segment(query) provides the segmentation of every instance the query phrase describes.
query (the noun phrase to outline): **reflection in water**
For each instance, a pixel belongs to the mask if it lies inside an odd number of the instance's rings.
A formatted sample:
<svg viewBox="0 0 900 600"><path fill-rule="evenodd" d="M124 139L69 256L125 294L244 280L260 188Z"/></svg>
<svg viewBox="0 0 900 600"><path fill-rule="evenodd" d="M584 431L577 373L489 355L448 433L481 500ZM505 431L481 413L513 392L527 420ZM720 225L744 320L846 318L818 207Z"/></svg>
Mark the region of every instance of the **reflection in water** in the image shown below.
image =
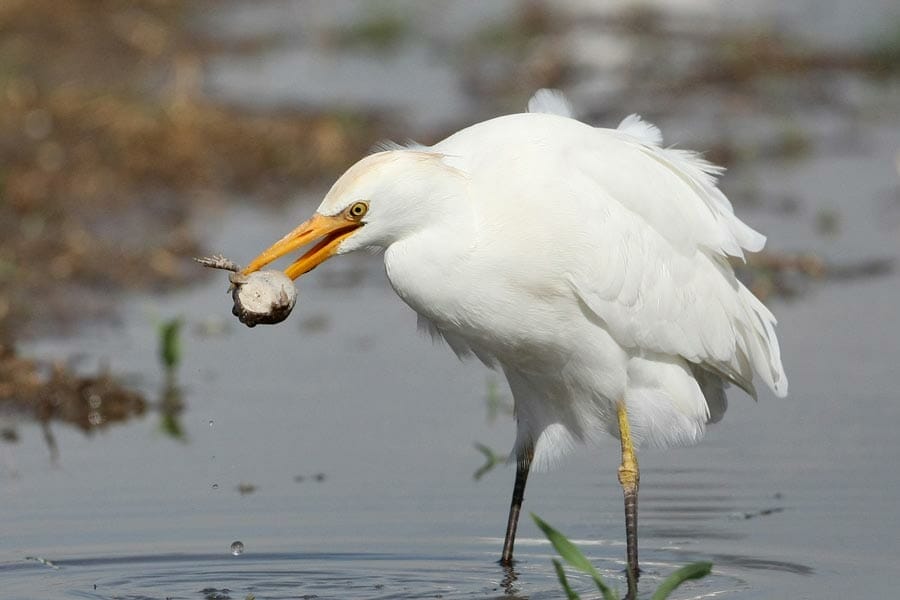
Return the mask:
<svg viewBox="0 0 900 600"><path fill-rule="evenodd" d="M519 598L519 590L516 584L519 577L514 565L500 565L503 571L504 575L500 585L505 594L505 598L509 598L511 600L515 598Z"/></svg>
<svg viewBox="0 0 900 600"><path fill-rule="evenodd" d="M45 420L41 422L41 425L43 437L49 451L51 463L54 464L58 464L59 454L58 445L52 430L49 425L49 421Z"/></svg>
<svg viewBox="0 0 900 600"><path fill-rule="evenodd" d="M153 406L138 392L128 387L117 377L105 370L93 375L79 375L72 365L60 362L45 366L35 361L19 357L11 347L0 345L0 416L9 417L10 421L3 424L0 441L12 444L20 442L16 419L34 420L39 423L53 465L59 461L60 449L51 425L55 421L74 426L89 435L115 424L121 424L144 415L150 407L157 409L161 416L160 429L171 438L183 441L187 438L179 418L185 410L182 390L178 383L177 371L180 360L180 319L165 322L160 328L160 347L159 356L165 372L158 402Z"/></svg>
<svg viewBox="0 0 900 600"><path fill-rule="evenodd" d="M177 382L177 375L174 368L167 368L163 385L157 407L160 414L160 430L169 437L183 442L187 439L184 429L180 421L180 417L184 411L185 405L181 389Z"/></svg>
<svg viewBox="0 0 900 600"><path fill-rule="evenodd" d="M57 420L74 425L86 433L92 432L143 414L146 408L146 402L138 393L126 388L111 374L103 372L95 376L78 376L65 366L54 364L49 380L30 389L31 395L19 398L34 407L37 420L43 423Z"/></svg>
<svg viewBox="0 0 900 600"><path fill-rule="evenodd" d="M39 424L53 464L59 460L59 448L51 426L52 421L59 421L76 427L87 434L142 415L146 410L146 402L140 394L123 386L117 378L105 371L89 376L78 375L68 364L59 363L43 368L37 362L19 357L12 348L0 345L0 397L0 412L12 418L35 419ZM4 426L3 442L17 443L20 437L14 420Z"/></svg>

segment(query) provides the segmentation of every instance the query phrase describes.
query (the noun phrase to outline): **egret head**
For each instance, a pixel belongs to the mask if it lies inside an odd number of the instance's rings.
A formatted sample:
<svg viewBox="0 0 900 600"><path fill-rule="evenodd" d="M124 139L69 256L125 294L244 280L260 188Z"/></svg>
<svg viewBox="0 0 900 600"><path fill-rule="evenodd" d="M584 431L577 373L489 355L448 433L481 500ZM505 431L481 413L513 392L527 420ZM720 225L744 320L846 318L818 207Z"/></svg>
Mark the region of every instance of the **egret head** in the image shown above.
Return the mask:
<svg viewBox="0 0 900 600"><path fill-rule="evenodd" d="M425 227L440 215L452 195L458 193L460 173L445 164L441 155L425 151L404 149L381 152L360 160L338 179L311 218L297 227L254 259L245 270L245 274L254 272L280 257L313 242L313 246L284 271L293 280L335 254L342 254L365 248L385 248L392 243Z"/></svg>

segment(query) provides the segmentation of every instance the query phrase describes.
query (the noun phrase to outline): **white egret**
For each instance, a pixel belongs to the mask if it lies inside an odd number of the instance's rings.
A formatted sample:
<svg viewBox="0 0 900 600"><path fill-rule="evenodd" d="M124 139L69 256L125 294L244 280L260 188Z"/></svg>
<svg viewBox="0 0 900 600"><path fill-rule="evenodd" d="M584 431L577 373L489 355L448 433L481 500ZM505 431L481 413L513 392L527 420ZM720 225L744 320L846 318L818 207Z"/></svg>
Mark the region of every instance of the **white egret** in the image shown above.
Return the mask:
<svg viewBox="0 0 900 600"><path fill-rule="evenodd" d="M420 326L445 340L459 356L472 355L505 374L515 400L517 472L501 562L511 563L517 522L530 467L546 468L578 442L592 442L608 433L620 438L622 459L618 474L625 498L629 598L636 594L638 464L633 450L643 443L664 447L697 443L708 423L720 419L726 407L725 387L732 383L754 396L754 372L780 397L788 391L771 313L736 277L727 259L762 249L766 238L742 222L715 183L720 170L692 152L663 147L659 129L632 114L615 129L596 128L574 119L568 103L560 93L542 89L529 101L529 112L500 117L467 127L432 146L388 145L352 166L332 187L313 216L266 250L243 271L246 275L309 243L318 242L284 271L293 280L332 256L369 248L383 251L387 276L397 295L418 313Z"/></svg>

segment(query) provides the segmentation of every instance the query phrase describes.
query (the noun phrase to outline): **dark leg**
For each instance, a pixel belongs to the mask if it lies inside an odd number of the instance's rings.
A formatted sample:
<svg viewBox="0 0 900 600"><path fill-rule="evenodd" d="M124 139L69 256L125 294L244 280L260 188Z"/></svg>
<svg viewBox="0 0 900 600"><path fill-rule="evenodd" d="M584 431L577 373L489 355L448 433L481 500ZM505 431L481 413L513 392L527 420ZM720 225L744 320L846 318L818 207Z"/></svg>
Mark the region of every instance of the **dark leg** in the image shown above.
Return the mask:
<svg viewBox="0 0 900 600"><path fill-rule="evenodd" d="M634 453L625 403L620 403L617 410L622 452L622 462L618 472L619 481L622 486L624 495L627 550L627 574L628 591L625 600L635 600L637 593L637 582L639 575L637 543L637 513L639 478L639 471L637 461Z"/></svg>
<svg viewBox="0 0 900 600"><path fill-rule="evenodd" d="M512 561L515 538L519 516L524 497L524 493L533 455L533 451L529 448L518 457L515 483L510 508L508 522L500 563L502 565L511 565Z"/></svg>

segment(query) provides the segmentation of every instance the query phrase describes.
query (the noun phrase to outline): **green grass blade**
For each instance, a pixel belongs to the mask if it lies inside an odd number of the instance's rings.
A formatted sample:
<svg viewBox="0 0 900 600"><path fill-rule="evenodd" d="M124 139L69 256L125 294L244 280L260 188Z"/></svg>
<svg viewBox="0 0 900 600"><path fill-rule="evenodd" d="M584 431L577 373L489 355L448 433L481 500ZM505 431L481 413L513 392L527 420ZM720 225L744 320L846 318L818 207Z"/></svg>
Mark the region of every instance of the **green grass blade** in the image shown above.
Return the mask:
<svg viewBox="0 0 900 600"><path fill-rule="evenodd" d="M574 568L591 576L605 600L617 600L616 596L603 580L599 573L575 545L569 539L532 513L532 518L562 558Z"/></svg>
<svg viewBox="0 0 900 600"><path fill-rule="evenodd" d="M478 468L473 475L473 478L477 481L487 473L494 469L499 464L503 463L507 458L498 454L488 446L475 442L474 447L485 456L485 464Z"/></svg>
<svg viewBox="0 0 900 600"><path fill-rule="evenodd" d="M588 560L572 542L533 513L531 515L536 524L542 531L562 558L573 567L587 574L591 574L596 572L594 568Z"/></svg>
<svg viewBox="0 0 900 600"><path fill-rule="evenodd" d="M664 580L651 598L651 600L664 600L677 588L684 582L689 580L702 578L710 573L712 568L712 563L708 562L696 562L685 566L675 571Z"/></svg>
<svg viewBox="0 0 900 600"><path fill-rule="evenodd" d="M178 365L181 358L180 330L182 324L181 319L176 318L165 322L159 326L159 353L161 361L167 370L174 370Z"/></svg>
<svg viewBox="0 0 900 600"><path fill-rule="evenodd" d="M552 562L556 571L559 581L566 594L567 600L580 600L580 596L570 587L562 565L558 559L552 559Z"/></svg>

